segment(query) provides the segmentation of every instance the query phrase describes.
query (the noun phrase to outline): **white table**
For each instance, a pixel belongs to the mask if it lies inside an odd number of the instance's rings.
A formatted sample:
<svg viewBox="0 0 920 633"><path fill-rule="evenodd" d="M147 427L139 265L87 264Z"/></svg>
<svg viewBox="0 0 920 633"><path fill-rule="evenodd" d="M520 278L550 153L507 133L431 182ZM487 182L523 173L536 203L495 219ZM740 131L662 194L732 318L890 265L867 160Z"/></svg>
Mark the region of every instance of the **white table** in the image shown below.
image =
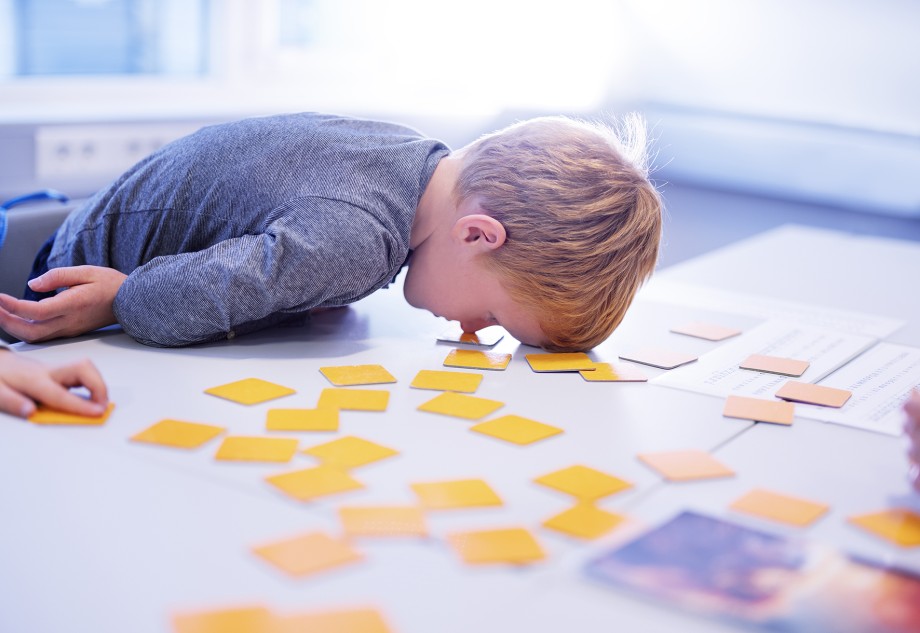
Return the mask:
<svg viewBox="0 0 920 633"><path fill-rule="evenodd" d="M468 431L469 422L416 411L416 406L437 394L407 387L419 369L438 369L451 347L434 342L447 323L406 306L396 285L349 308L318 315L310 326L256 334L225 343L174 350L146 349L116 330L41 346L21 346L19 351L52 364L90 355L107 379L116 413L102 428L44 428L0 414L0 631L168 632L172 613L260 603L282 612L371 605L379 608L395 632L494 631L722 630L729 626L669 611L592 584L579 572L585 561L628 535L690 507L782 533L783 528L730 514L728 503L756 484L828 502L833 511L806 534L843 548L920 570L920 554L892 547L845 524L845 516L897 504L920 510L920 497L909 491L901 439L808 420L782 428L723 418L721 399L649 384L587 383L577 376L531 373L523 354L535 351L506 338L494 349L515 353L507 371L486 373L477 395L506 402L502 410L565 428L564 435L522 448ZM909 322L889 340L920 346L920 302L905 295L920 264L920 245L790 227L776 230L659 273L660 278L898 317ZM326 382L319 366L381 363L397 377L386 413L343 412L339 434L295 434L305 447L353 434L398 449L401 455L354 471L367 488L303 505L282 496L262 480L267 475L312 464L301 454L288 466L215 462L216 441L190 453L129 442L128 437L165 417L223 425L233 434L263 434L265 411L275 407L313 407ZM340 532L335 509L341 505L414 503L408 483L455 478L484 478L505 500L504 507L430 514L428 540L358 539L366 561L299 580L288 578L250 553L250 547L313 530ZM533 483L533 478L576 463L595 467L633 482L635 488L602 501L601 507L630 515L632 524L589 545L547 530L539 523L572 505L565 496ZM442 537L453 531L528 526L547 550L548 560L522 569L465 566ZM705 312L639 300L620 329L592 354L599 360L615 360L621 349L638 341L702 352L713 344L666 332L676 322L705 316ZM667 484L635 459L638 452L681 448L708 449L739 473L736 478L692 484ZM298 394L248 408L202 394L206 388L251 376L293 387ZM820 285L809 281L819 269Z"/></svg>

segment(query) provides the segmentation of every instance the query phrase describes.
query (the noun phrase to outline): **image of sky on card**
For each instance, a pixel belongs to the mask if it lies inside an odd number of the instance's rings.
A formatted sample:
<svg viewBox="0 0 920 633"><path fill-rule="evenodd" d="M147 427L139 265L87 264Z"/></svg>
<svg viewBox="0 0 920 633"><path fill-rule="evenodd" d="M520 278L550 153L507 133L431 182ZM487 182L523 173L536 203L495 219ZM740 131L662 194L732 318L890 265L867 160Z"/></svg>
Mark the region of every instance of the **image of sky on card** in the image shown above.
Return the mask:
<svg viewBox="0 0 920 633"><path fill-rule="evenodd" d="M802 539L787 538L686 510L662 525L589 562L585 570L589 577L613 587L632 591L693 612L772 631L793 632L826 631L903 633L920 630L920 578L906 571L886 569L862 560L855 560L824 545Z"/></svg>

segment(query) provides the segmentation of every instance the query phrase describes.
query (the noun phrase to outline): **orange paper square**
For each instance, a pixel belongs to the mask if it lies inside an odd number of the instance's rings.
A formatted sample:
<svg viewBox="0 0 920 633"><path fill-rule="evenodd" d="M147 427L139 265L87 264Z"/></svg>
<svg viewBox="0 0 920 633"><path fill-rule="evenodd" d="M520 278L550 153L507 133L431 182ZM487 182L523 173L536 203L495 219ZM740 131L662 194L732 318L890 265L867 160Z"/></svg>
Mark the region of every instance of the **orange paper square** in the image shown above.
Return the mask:
<svg viewBox="0 0 920 633"><path fill-rule="evenodd" d="M348 389L340 388L325 388L321 393L317 407L318 409L331 408L340 410L373 411L381 412L387 409L390 393L385 390Z"/></svg>
<svg viewBox="0 0 920 633"><path fill-rule="evenodd" d="M498 401L450 392L445 392L419 406L417 410L473 420L478 420L492 413L505 404Z"/></svg>
<svg viewBox="0 0 920 633"><path fill-rule="evenodd" d="M625 354L621 354L619 358L629 361L647 365L658 368L669 370L698 360L698 357L691 354L660 349L647 348Z"/></svg>
<svg viewBox="0 0 920 633"><path fill-rule="evenodd" d="M809 525L825 514L830 506L795 497L760 489L754 489L731 504L731 509L779 522L797 526L805 526Z"/></svg>
<svg viewBox="0 0 920 633"><path fill-rule="evenodd" d="M333 538L321 532L314 532L253 548L253 552L268 562L290 575L300 577L360 560L364 557L345 540Z"/></svg>
<svg viewBox="0 0 920 633"><path fill-rule="evenodd" d="M566 352L564 353L544 353L526 354L525 357L534 372L568 372L586 370L591 370L594 363L588 355L582 352Z"/></svg>
<svg viewBox="0 0 920 633"><path fill-rule="evenodd" d="M382 366L377 364L367 364L365 365L321 367L320 371L332 384L340 387L345 386L392 383L397 382L395 377Z"/></svg>
<svg viewBox="0 0 920 633"><path fill-rule="evenodd" d="M164 419L129 438L134 441L186 449L196 448L224 432L226 428L217 426L169 419Z"/></svg>
<svg viewBox="0 0 920 633"><path fill-rule="evenodd" d="M339 427L339 410L335 408L319 408L315 409L272 409L268 411L266 421L266 429L273 431L307 431L316 432L337 431Z"/></svg>
<svg viewBox="0 0 920 633"><path fill-rule="evenodd" d="M902 508L894 508L885 511L848 517L849 522L880 537L903 547L915 547L920 546L920 515L908 509Z"/></svg>
<svg viewBox="0 0 920 633"><path fill-rule="evenodd" d="M175 615L172 619L174 633L247 633L272 631L274 617L268 608L261 606L254 606L184 613Z"/></svg>
<svg viewBox="0 0 920 633"><path fill-rule="evenodd" d="M504 563L520 564L529 563L545 558L545 553L533 535L525 528L512 528L495 530L462 532L448 535L448 540L466 563L473 564Z"/></svg>
<svg viewBox="0 0 920 633"><path fill-rule="evenodd" d="M533 481L537 483L571 495L582 501L593 501L622 491L632 487L631 483L595 469L581 465L576 465L541 476Z"/></svg>
<svg viewBox="0 0 920 633"><path fill-rule="evenodd" d="M502 370L506 369L511 359L511 354L505 353L490 352L477 350L453 349L442 363L446 366L452 367L469 368L489 370Z"/></svg>
<svg viewBox="0 0 920 633"><path fill-rule="evenodd" d="M465 372L427 370L420 370L409 386L413 388L466 393L472 393L476 391L483 378L482 374Z"/></svg>
<svg viewBox="0 0 920 633"><path fill-rule="evenodd" d="M579 504L544 521L543 525L550 529L583 539L595 539L608 533L624 521L623 516L605 511L590 504Z"/></svg>
<svg viewBox="0 0 920 633"><path fill-rule="evenodd" d="M580 376L589 382L645 382L649 379L644 373L633 367L626 364L620 363L615 365L611 363L599 363L594 363L594 369L590 371L579 371Z"/></svg>
<svg viewBox="0 0 920 633"><path fill-rule="evenodd" d="M296 452L298 445L298 439L242 436L229 436L224 439L215 456L217 460L228 461L253 461L276 462L288 462Z"/></svg>
<svg viewBox="0 0 920 633"><path fill-rule="evenodd" d="M309 501L319 497L362 488L362 484L351 476L348 472L335 467L325 466L319 466L312 468L298 470L267 477L266 481L274 486L287 495L301 501Z"/></svg>
<svg viewBox="0 0 920 633"><path fill-rule="evenodd" d="M276 617L274 627L268 633L392 633L390 629L379 612L373 609L351 609L345 610L314 612Z"/></svg>
<svg viewBox="0 0 920 633"><path fill-rule="evenodd" d="M827 387L796 381L788 381L775 393L776 397L791 401L836 408L842 407L852 395L851 391Z"/></svg>
<svg viewBox="0 0 920 633"><path fill-rule="evenodd" d="M563 433L563 429L548 425L516 415L505 415L473 426L470 430L520 445L526 445Z"/></svg>
<svg viewBox="0 0 920 633"><path fill-rule="evenodd" d="M307 449L302 452L318 459L325 465L348 469L371 463L389 457L397 455L398 451L365 439L352 436L346 436Z"/></svg>
<svg viewBox="0 0 920 633"><path fill-rule="evenodd" d="M339 507L339 516L346 534L350 536L379 536L383 537L398 536L425 537L428 533L424 515L422 509L417 506L366 506L364 507Z"/></svg>
<svg viewBox="0 0 920 633"><path fill-rule="evenodd" d="M667 479L673 481L685 481L732 476L736 473L707 453L697 450L658 452L639 454L638 458Z"/></svg>
<svg viewBox="0 0 920 633"><path fill-rule="evenodd" d="M733 395L727 397L723 411L723 416L784 425L792 425L794 418L794 405L790 402L766 400Z"/></svg>
<svg viewBox="0 0 920 633"><path fill-rule="evenodd" d="M103 425L111 415L115 405L110 402L101 416L84 416L67 413L48 408L40 405L36 409L28 419L31 423L42 425L75 425L94 426Z"/></svg>
<svg viewBox="0 0 920 633"><path fill-rule="evenodd" d="M756 354L750 356L740 364L740 368L795 377L801 376L808 368L810 363L808 361Z"/></svg>
<svg viewBox="0 0 920 633"><path fill-rule="evenodd" d="M480 479L469 479L438 482L412 484L411 488L418 497L422 507L427 510L436 510L474 507L503 506L502 500L486 482Z"/></svg>
<svg viewBox="0 0 920 633"><path fill-rule="evenodd" d="M260 403L296 393L295 390L273 383L256 378L249 378L207 389L204 393L245 405L251 405Z"/></svg>

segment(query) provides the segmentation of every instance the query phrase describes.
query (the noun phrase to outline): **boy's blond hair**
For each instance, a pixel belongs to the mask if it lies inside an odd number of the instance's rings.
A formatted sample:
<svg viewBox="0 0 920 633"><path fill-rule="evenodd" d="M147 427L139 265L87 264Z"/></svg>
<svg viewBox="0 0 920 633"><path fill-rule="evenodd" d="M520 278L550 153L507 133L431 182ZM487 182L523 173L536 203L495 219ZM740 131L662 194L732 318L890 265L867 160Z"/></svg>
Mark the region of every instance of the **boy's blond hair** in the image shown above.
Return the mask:
<svg viewBox="0 0 920 633"><path fill-rule="evenodd" d="M455 190L458 200L476 199L484 211L505 225L506 243L483 257L515 301L533 310L548 340L547 349L562 351L590 349L606 339L621 321L638 288L650 276L656 264L661 231L662 202L648 175L644 121L636 115L629 115L618 128L562 117L545 117L522 122L483 137L458 151L462 166Z"/></svg>

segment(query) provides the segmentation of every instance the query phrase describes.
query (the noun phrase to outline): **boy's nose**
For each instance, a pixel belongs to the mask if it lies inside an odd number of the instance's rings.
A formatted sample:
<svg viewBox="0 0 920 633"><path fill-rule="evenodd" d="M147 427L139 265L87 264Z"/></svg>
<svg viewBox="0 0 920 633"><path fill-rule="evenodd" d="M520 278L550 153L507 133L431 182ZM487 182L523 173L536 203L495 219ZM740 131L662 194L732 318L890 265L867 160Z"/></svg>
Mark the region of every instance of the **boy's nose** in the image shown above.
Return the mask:
<svg viewBox="0 0 920 633"><path fill-rule="evenodd" d="M486 319L471 319L469 320L461 320L460 324L463 331L471 333L477 331L486 327L490 324Z"/></svg>

